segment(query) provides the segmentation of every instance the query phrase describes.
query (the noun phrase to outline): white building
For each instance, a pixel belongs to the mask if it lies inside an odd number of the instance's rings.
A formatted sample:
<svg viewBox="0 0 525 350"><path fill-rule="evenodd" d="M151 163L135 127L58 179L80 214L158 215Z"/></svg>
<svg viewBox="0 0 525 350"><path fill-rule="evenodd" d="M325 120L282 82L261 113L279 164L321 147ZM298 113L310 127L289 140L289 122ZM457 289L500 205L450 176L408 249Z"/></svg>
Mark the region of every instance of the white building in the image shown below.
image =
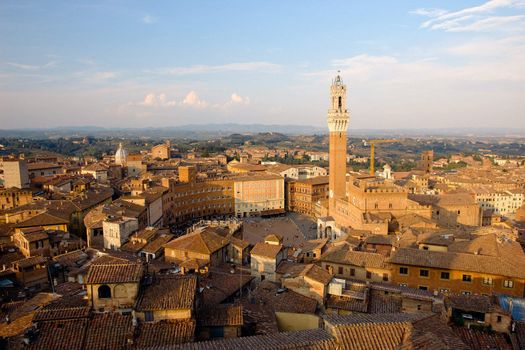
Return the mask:
<svg viewBox="0 0 525 350"><path fill-rule="evenodd" d="M138 220L134 218L122 217L115 218L109 218L103 221L103 228L104 248L109 249L115 249L120 248L123 243L127 241L129 236L134 232L138 230Z"/></svg>
<svg viewBox="0 0 525 350"><path fill-rule="evenodd" d="M4 179L4 184L5 188L15 187L20 189L29 188L30 184L27 166L25 160L16 160L12 161L3 161Z"/></svg>
<svg viewBox="0 0 525 350"><path fill-rule="evenodd" d="M82 174L87 174L92 176L97 182L102 183L106 183L108 180L108 166L102 163L93 163L82 168L81 173Z"/></svg>
<svg viewBox="0 0 525 350"><path fill-rule="evenodd" d="M514 214L523 204L525 200L525 193L523 189L517 189L505 191L500 191L498 192L491 189L483 188L475 190L475 197L477 204L478 202L483 210L493 210L494 213L500 215L507 215Z"/></svg>
<svg viewBox="0 0 525 350"><path fill-rule="evenodd" d="M285 211L284 207L285 203L284 178L276 175L263 175L259 176L242 176L234 179L234 197L235 215L238 217L244 217L268 214L281 213Z"/></svg>
<svg viewBox="0 0 525 350"><path fill-rule="evenodd" d="M285 164L275 163L268 167L268 172L274 174L287 178L299 180L307 179L320 176L327 176L328 174L326 169L318 166L312 165L289 165Z"/></svg>

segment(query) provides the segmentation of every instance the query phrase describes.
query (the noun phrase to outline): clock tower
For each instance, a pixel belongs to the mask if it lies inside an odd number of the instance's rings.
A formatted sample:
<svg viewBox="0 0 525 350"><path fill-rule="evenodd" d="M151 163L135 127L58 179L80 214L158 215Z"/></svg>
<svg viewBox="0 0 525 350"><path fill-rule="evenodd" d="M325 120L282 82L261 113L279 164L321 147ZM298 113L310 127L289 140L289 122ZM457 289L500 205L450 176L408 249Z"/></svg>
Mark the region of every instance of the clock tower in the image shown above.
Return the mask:
<svg viewBox="0 0 525 350"><path fill-rule="evenodd" d="M349 118L349 113L346 107L346 85L344 85L339 74L333 81L330 90L330 107L328 110L327 120L329 132L329 212L335 211L335 203L337 198L344 198L346 190L346 167L347 145L347 130Z"/></svg>

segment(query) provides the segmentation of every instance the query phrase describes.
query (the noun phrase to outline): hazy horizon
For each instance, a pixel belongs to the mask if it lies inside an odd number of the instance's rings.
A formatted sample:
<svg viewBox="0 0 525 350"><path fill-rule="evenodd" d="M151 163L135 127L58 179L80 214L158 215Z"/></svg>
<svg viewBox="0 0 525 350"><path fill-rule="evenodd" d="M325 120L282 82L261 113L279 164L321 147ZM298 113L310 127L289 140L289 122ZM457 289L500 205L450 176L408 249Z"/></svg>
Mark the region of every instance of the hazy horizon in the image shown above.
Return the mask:
<svg viewBox="0 0 525 350"><path fill-rule="evenodd" d="M247 124L325 126L331 79L339 72L348 86L349 130L388 130L472 128L525 128L525 98L525 4L523 0L392 2L253 1L145 2L135 1L97 2L33 2L20 0L0 2L0 129L46 128L94 126L111 128L174 127L190 124Z"/></svg>

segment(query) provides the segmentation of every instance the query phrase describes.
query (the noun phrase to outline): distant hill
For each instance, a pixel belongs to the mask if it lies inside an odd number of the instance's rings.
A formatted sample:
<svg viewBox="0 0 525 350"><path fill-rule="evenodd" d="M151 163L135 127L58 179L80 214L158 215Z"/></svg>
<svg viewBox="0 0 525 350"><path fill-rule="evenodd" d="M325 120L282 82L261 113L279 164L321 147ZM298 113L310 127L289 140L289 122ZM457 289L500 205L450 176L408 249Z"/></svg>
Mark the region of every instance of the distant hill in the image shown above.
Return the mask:
<svg viewBox="0 0 525 350"><path fill-rule="evenodd" d="M178 126L158 128L108 128L93 126L62 127L43 129L0 129L0 137L9 138L28 138L37 139L67 137L78 137L91 136L101 138L146 138L163 139L161 138L203 140L213 138L228 136L233 134L248 135L267 133L266 137L272 139L271 134L294 135L321 135L329 133L327 128L307 125L241 124L226 123L224 124L191 124ZM431 129L355 129L349 128L348 135L354 137L428 137L432 136L461 137L525 137L525 128L453 128Z"/></svg>

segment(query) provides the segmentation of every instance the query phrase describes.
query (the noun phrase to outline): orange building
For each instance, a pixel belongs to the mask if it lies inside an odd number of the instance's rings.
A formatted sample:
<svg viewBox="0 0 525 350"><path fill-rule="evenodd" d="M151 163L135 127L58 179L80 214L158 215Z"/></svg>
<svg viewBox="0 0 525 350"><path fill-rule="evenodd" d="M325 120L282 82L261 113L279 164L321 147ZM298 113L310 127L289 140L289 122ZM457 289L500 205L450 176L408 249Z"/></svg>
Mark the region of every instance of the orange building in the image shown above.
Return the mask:
<svg viewBox="0 0 525 350"><path fill-rule="evenodd" d="M233 191L234 183L232 179L215 179L197 180L195 167L181 166L179 169L179 180L163 178L163 186L169 188L168 192L165 196L165 200L164 204L173 215L169 219L170 223L181 224L192 219L211 216L232 214L234 211L234 200Z"/></svg>
<svg viewBox="0 0 525 350"><path fill-rule="evenodd" d="M315 204L319 201L323 201L328 199L329 189L329 176L321 176L313 178L301 180L294 180L286 182L286 186L287 210L289 211L296 212L307 215L311 217L316 217L315 208Z"/></svg>
<svg viewBox="0 0 525 350"><path fill-rule="evenodd" d="M485 255L477 253L426 250L420 249L400 248L391 256L390 261L392 268L392 281L399 285L442 293L483 294L489 295L494 294L503 294L524 297L525 289L525 257L517 243L512 246L500 247L505 251L501 256Z"/></svg>

